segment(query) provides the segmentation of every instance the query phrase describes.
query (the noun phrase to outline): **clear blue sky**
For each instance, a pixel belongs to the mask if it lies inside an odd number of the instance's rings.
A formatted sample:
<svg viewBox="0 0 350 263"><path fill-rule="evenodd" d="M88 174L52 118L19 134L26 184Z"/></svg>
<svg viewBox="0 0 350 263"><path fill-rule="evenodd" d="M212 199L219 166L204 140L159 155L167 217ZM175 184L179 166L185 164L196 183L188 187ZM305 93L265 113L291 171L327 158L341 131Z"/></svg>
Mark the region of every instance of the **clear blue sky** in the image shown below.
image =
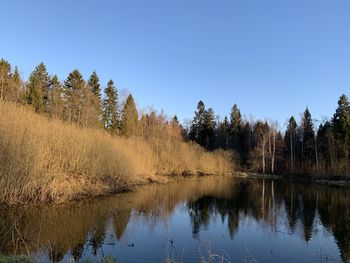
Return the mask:
<svg viewBox="0 0 350 263"><path fill-rule="evenodd" d="M279 120L282 125L291 114L298 116L308 105L315 119L333 115L340 93L350 94L350 0L344 0L210 0L127 0L123 1L111 0L85 0L35 1L3 0L1 4L0 23L1 27L0 56L19 66L24 78L28 76L31 70L41 61L45 62L50 73L64 79L72 69L79 68L86 79L95 68L103 84L112 78L119 89L128 89L134 96L140 109L152 105L158 110L162 109L169 115L177 114L181 120L192 116L198 101L202 99L208 107L213 107L216 114L223 116L229 113L231 107L236 101L243 114L250 114L258 118L266 117Z"/></svg>

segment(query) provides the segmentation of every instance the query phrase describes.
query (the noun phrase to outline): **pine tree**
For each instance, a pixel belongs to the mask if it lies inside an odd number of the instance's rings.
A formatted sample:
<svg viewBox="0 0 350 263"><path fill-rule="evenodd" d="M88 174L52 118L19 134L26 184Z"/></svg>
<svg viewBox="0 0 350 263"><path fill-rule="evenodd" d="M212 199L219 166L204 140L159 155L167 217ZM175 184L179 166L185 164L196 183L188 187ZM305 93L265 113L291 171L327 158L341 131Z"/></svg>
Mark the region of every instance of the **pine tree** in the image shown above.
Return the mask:
<svg viewBox="0 0 350 263"><path fill-rule="evenodd" d="M27 86L27 91L25 97L27 103L33 105L37 112L47 112L50 106L49 103L50 99L49 98L49 94L50 80L51 80L44 64L40 63L32 72L29 78L29 82Z"/></svg>
<svg viewBox="0 0 350 263"><path fill-rule="evenodd" d="M65 119L69 122L76 122L80 123L82 115L83 107L83 91L85 87L85 82L80 72L77 69L72 71L64 82L65 98L65 104L64 111Z"/></svg>
<svg viewBox="0 0 350 263"><path fill-rule="evenodd" d="M205 130L204 132L206 114L205 105L203 101L199 101L199 102L197 106L197 111L195 111L195 115L193 120L192 123L190 131L190 140L194 141L203 146L205 145Z"/></svg>
<svg viewBox="0 0 350 263"><path fill-rule="evenodd" d="M315 153L315 138L314 127L312 119L311 114L308 108L306 108L302 119L302 160L304 164L308 163L309 167L307 168L311 168L310 167L314 161L316 156Z"/></svg>
<svg viewBox="0 0 350 263"><path fill-rule="evenodd" d="M329 121L324 122L326 123L320 124L317 134L317 139L320 156L321 161L323 161L326 170L330 167L334 167L335 161L336 150L335 149L335 142L333 130L332 125Z"/></svg>
<svg viewBox="0 0 350 263"><path fill-rule="evenodd" d="M224 149L227 150L228 150L229 145L230 127L230 125L227 117L226 115L223 121L219 123L218 128L218 133L219 147Z"/></svg>
<svg viewBox="0 0 350 263"><path fill-rule="evenodd" d="M206 112L205 110L205 115L203 131L204 143L205 143L204 146L207 150L213 150L216 143L215 133L216 125L214 111L212 108L209 108Z"/></svg>
<svg viewBox="0 0 350 263"><path fill-rule="evenodd" d="M99 78L96 72L97 71L93 71L93 72L90 77L88 81L88 85L91 87L93 94L99 98L100 100L101 96L101 87L99 82Z"/></svg>
<svg viewBox="0 0 350 263"><path fill-rule="evenodd" d="M51 81L51 112L50 110L51 116L61 118L63 119L64 105L64 90L57 76L58 75L54 75Z"/></svg>
<svg viewBox="0 0 350 263"><path fill-rule="evenodd" d="M291 172L294 173L296 158L297 135L297 124L295 118L292 116L289 120L287 128L285 135L284 140L286 147L286 156L288 160L289 158L289 167Z"/></svg>
<svg viewBox="0 0 350 263"><path fill-rule="evenodd" d="M237 105L238 104L234 104L231 110L230 116L230 120L231 140L231 145L233 149L239 153L241 153L241 149L240 144L241 141L240 138L242 127L242 119L240 111Z"/></svg>
<svg viewBox="0 0 350 263"><path fill-rule="evenodd" d="M119 120L119 116L117 108L118 100L118 94L113 81L114 80L110 80L108 83L106 88L104 92L105 94L105 98L103 102L103 121L105 129L115 132L120 128Z"/></svg>
<svg viewBox="0 0 350 263"><path fill-rule="evenodd" d="M24 93L23 86L23 82L22 80L17 66L16 65L12 76L13 94L13 101L18 103L22 103L23 101L23 91Z"/></svg>
<svg viewBox="0 0 350 263"><path fill-rule="evenodd" d="M336 139L340 149L338 154L340 158L344 158L348 159L349 158L350 136L350 104L348 98L343 94L339 99L337 108L332 120L332 124L334 132L335 138Z"/></svg>
<svg viewBox="0 0 350 263"><path fill-rule="evenodd" d="M136 106L132 95L129 95L124 105L122 112L122 122L121 124L122 134L128 137L138 135L139 131L139 127L138 114Z"/></svg>
<svg viewBox="0 0 350 263"><path fill-rule="evenodd" d="M97 118L102 120L101 121L103 122L103 104L101 101L101 88L98 75L97 75L96 71L93 71L88 81L88 85L90 88L91 92L93 96L91 96L91 105L97 113L98 114Z"/></svg>

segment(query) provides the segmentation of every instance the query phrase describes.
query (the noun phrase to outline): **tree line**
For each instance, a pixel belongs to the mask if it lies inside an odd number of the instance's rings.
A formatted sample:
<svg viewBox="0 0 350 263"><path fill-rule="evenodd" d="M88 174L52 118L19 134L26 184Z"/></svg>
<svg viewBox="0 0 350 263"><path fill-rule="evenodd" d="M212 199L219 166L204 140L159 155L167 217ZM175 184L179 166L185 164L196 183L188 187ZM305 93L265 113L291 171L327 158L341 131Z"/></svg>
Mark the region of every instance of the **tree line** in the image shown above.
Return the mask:
<svg viewBox="0 0 350 263"><path fill-rule="evenodd" d="M204 102L200 101L197 106L197 110L191 124L187 129L187 139L196 142L208 150L222 149L234 151L237 155L237 162L241 164L241 168L245 170L266 173L312 174L319 175L350 175L350 161L349 157L350 145L350 105L348 97L343 94L339 99L337 108L332 118L324 121L316 128L316 121L312 119L310 111L306 108L298 124L294 116L289 117L286 130L282 132L277 122L262 120L253 121L244 119L237 105L234 104L229 115L222 120L216 117L212 108L206 109Z"/></svg>
<svg viewBox="0 0 350 263"><path fill-rule="evenodd" d="M50 76L44 63L40 63L31 73L27 81L22 80L17 66L13 69L8 61L0 59L0 100L29 105L32 109L41 114L85 127L102 128L113 134L127 136L141 136L146 139L168 140L169 139L193 141L209 151L222 149L234 152L236 157L235 162L240 164L242 170L266 173L316 174L349 175L350 171L350 104L346 95L342 95L339 99L337 108L332 118L323 122L317 127L307 107L298 123L293 115L289 118L286 130L282 132L277 122L264 120L248 120L243 118L238 106L234 104L228 117L221 119L216 116L212 108L206 108L203 101L199 102L191 124L185 128L181 126L176 116L169 121L164 114L158 114L154 111L139 115L133 96L130 93L124 103L120 102L119 93L112 79L103 89L97 74L94 70L86 82L78 69L73 70L64 81L60 81L57 75Z"/></svg>
<svg viewBox="0 0 350 263"><path fill-rule="evenodd" d="M167 121L164 116L156 114L155 111L145 114L140 117L133 97L131 94L127 96L125 102L121 103L119 97L118 91L113 81L109 81L102 92L103 87L95 70L86 82L78 69L74 69L64 81L60 81L57 75L50 76L43 62L34 68L26 82L21 79L19 71L17 67L12 70L10 63L4 59L0 59L0 100L8 101L28 105L38 113L54 118L58 118L66 122L78 124L83 127L98 128L103 128L113 134L128 136L132 136L145 135L150 122L156 123L164 129L166 126L173 127L178 131L180 127L178 121Z"/></svg>

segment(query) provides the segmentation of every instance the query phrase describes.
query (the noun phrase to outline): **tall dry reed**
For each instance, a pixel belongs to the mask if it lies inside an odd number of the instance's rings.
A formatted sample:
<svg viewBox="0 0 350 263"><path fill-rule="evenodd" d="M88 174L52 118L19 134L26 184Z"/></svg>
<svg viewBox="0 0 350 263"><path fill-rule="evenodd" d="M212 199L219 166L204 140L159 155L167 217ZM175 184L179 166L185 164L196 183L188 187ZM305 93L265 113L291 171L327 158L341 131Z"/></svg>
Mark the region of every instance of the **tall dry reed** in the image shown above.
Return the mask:
<svg viewBox="0 0 350 263"><path fill-rule="evenodd" d="M230 173L232 169L231 155L226 152L207 153L199 146L178 141L165 139L161 141L143 140L139 137L133 138L128 138L113 136L102 130L86 129L57 120L53 120L33 112L27 108L0 101L0 202L9 204L18 203L41 202L63 202L89 195L101 195L128 189L133 185L151 178L156 181L162 175L196 174L200 173L209 174Z"/></svg>

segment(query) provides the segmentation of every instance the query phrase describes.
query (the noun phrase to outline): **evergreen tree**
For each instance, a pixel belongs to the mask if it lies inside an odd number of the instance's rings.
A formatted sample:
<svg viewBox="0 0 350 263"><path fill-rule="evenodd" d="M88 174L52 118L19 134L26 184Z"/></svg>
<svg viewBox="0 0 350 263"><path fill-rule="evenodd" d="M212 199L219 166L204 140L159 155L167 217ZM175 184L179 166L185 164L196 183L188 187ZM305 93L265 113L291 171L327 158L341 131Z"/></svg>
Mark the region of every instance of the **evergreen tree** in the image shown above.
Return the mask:
<svg viewBox="0 0 350 263"><path fill-rule="evenodd" d="M64 108L64 112L65 118L68 122L76 122L80 123L82 118L83 108L83 91L85 87L85 82L80 72L76 69L69 74L67 78L64 82L65 98L66 103Z"/></svg>
<svg viewBox="0 0 350 263"><path fill-rule="evenodd" d="M286 157L288 161L289 159L289 168L290 172L294 173L295 163L296 163L296 159L297 133L297 124L295 118L292 116L289 120L287 128L285 135L284 140L286 147Z"/></svg>
<svg viewBox="0 0 350 263"><path fill-rule="evenodd" d="M102 120L101 121L103 122L103 104L101 101L101 88L98 75L97 75L96 71L93 71L88 81L88 85L90 88L91 92L93 96L91 96L91 105L97 113L98 114L97 118Z"/></svg>
<svg viewBox="0 0 350 263"><path fill-rule="evenodd" d="M88 84L92 90L93 94L99 98L100 100L101 96L101 88L98 75L97 74L94 70L90 77L88 81Z"/></svg>
<svg viewBox="0 0 350 263"><path fill-rule="evenodd" d="M19 71L17 66L16 65L14 71L13 76L13 80L16 82L20 83L21 81L21 79Z"/></svg>
<svg viewBox="0 0 350 263"><path fill-rule="evenodd" d="M302 149L302 159L303 163L308 163L310 167L311 165L315 159L315 138L314 127L312 119L311 114L308 108L306 108L302 119Z"/></svg>
<svg viewBox="0 0 350 263"><path fill-rule="evenodd" d="M332 124L328 121L326 121L326 122L320 125L317 134L317 139L320 157L320 160L324 162L324 167L326 170L331 167L334 167L335 161L335 140L334 138Z"/></svg>
<svg viewBox="0 0 350 263"><path fill-rule="evenodd" d="M51 112L50 110L51 116L61 118L63 119L64 105L64 90L57 76L58 75L54 75L51 81Z"/></svg>
<svg viewBox="0 0 350 263"><path fill-rule="evenodd" d="M172 125L180 126L180 123L176 114L172 119L171 122Z"/></svg>
<svg viewBox="0 0 350 263"><path fill-rule="evenodd" d="M118 94L114 84L113 80L110 80L108 83L106 88L104 92L105 94L105 98L103 102L103 120L105 129L109 130L110 131L116 131L120 128L119 121L119 115L117 109L118 98Z"/></svg>
<svg viewBox="0 0 350 263"><path fill-rule="evenodd" d="M242 119L240 111L237 105L238 104L234 104L231 110L230 116L230 120L231 140L231 145L233 149L239 153L241 153L241 151L240 142L241 142L240 138L242 126Z"/></svg>
<svg viewBox="0 0 350 263"><path fill-rule="evenodd" d="M240 154L242 165L248 165L249 156L251 151L252 151L254 145L253 138L253 129L252 125L248 120L244 125L242 131L242 144L243 146L241 150L241 156Z"/></svg>
<svg viewBox="0 0 350 263"><path fill-rule="evenodd" d="M192 140L203 146L205 145L205 141L204 130L206 115L205 105L203 101L199 101L198 105L197 106L197 111L195 111L195 116L192 123L190 131L190 140Z"/></svg>
<svg viewBox="0 0 350 263"><path fill-rule="evenodd" d="M350 136L350 104L348 98L343 94L339 99L337 108L332 120L332 122L335 138L336 139L340 149L338 154L339 158L343 158L347 159L349 158Z"/></svg>
<svg viewBox="0 0 350 263"><path fill-rule="evenodd" d="M216 125L214 112L212 108L209 108L206 112L205 110L205 115L203 131L204 143L206 144L202 145L208 150L213 150L215 146L216 142L215 133Z"/></svg>
<svg viewBox="0 0 350 263"><path fill-rule="evenodd" d="M37 112L47 112L50 106L49 103L49 94L50 80L51 80L44 64L40 63L33 71L30 76L25 97L27 103L33 105Z"/></svg>
<svg viewBox="0 0 350 263"><path fill-rule="evenodd" d="M129 95L124 105L122 112L122 122L121 124L122 134L128 137L138 135L139 131L139 127L138 114L136 106L133 98L132 95Z"/></svg>
<svg viewBox="0 0 350 263"><path fill-rule="evenodd" d="M23 83L17 66L16 65L12 76L13 94L13 101L20 103L23 102Z"/></svg>
<svg viewBox="0 0 350 263"><path fill-rule="evenodd" d="M228 150L229 146L230 127L230 125L227 116L226 115L223 121L219 123L218 128L218 141L219 147L223 149Z"/></svg>

